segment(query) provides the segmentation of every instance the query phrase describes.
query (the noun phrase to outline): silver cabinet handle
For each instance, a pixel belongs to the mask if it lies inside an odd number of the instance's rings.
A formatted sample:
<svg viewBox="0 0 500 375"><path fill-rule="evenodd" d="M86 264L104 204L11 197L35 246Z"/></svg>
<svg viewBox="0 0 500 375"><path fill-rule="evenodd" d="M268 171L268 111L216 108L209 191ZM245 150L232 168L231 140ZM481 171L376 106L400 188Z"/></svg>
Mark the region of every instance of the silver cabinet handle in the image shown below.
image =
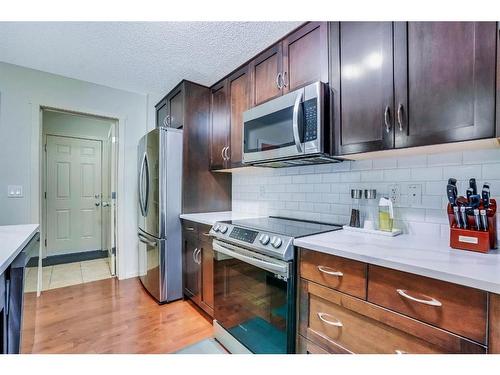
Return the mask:
<svg viewBox="0 0 500 375"><path fill-rule="evenodd" d="M281 90L283 88L281 80L282 74L283 73L279 72L276 77L276 84L278 89Z"/></svg>
<svg viewBox="0 0 500 375"><path fill-rule="evenodd" d="M320 265L316 267L318 268L318 270L323 273L334 276L341 277L343 276L343 273L339 271L336 271L330 268L325 266Z"/></svg>
<svg viewBox="0 0 500 375"><path fill-rule="evenodd" d="M387 133L389 133L391 128L390 119L390 107L388 106L387 105L384 111L384 119L385 129Z"/></svg>
<svg viewBox="0 0 500 375"><path fill-rule="evenodd" d="M428 298L429 299L420 299L409 295L407 290L400 289L396 289L397 293L403 297L407 299L415 302L432 306L438 307L442 306L442 303L434 298L428 296L424 296Z"/></svg>
<svg viewBox="0 0 500 375"><path fill-rule="evenodd" d="M221 156L224 161L225 159L224 152L225 148L224 146L221 151Z"/></svg>
<svg viewBox="0 0 500 375"><path fill-rule="evenodd" d="M403 129L402 122L403 122L402 115L403 108L403 104L399 104L397 112L397 120L399 125L399 129L402 133Z"/></svg>
<svg viewBox="0 0 500 375"><path fill-rule="evenodd" d="M401 350L396 349L395 352L395 354L408 354L408 352Z"/></svg>
<svg viewBox="0 0 500 375"><path fill-rule="evenodd" d="M185 227L184 229L188 231L193 231L196 230L192 227Z"/></svg>
<svg viewBox="0 0 500 375"><path fill-rule="evenodd" d="M293 120L292 124L293 128L293 136L296 147L298 152L302 154L302 149L299 131L299 111L303 95L303 90L299 90L299 93L296 98L293 109Z"/></svg>
<svg viewBox="0 0 500 375"><path fill-rule="evenodd" d="M286 87L288 86L287 82L288 74L286 71L282 73L282 87Z"/></svg>
<svg viewBox="0 0 500 375"><path fill-rule="evenodd" d="M199 266L201 263L201 249L198 249L196 253L196 262Z"/></svg>
<svg viewBox="0 0 500 375"><path fill-rule="evenodd" d="M320 319L321 320L327 324L338 327L343 327L343 325L341 321L337 320L332 321L332 320L327 319L327 317L334 318L329 314L321 312L317 312L318 316Z"/></svg>
<svg viewBox="0 0 500 375"><path fill-rule="evenodd" d="M207 237L211 237L210 233L208 232L203 232L202 235Z"/></svg>
<svg viewBox="0 0 500 375"><path fill-rule="evenodd" d="M195 248L193 252L192 256L194 263L198 264L197 259L197 254L198 248Z"/></svg>
<svg viewBox="0 0 500 375"><path fill-rule="evenodd" d="M224 148L224 152L225 160L228 161L230 159L229 154L229 146L227 146Z"/></svg>

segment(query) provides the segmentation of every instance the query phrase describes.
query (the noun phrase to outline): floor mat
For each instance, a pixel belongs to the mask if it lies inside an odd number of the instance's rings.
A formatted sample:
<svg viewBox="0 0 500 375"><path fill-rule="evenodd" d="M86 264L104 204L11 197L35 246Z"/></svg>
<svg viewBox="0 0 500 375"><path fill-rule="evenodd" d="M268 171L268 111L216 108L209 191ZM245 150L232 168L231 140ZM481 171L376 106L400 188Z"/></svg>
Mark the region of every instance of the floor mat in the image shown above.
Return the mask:
<svg viewBox="0 0 500 375"><path fill-rule="evenodd" d="M228 330L237 340L244 343L253 353L260 354L285 354L287 346L286 335L285 331L281 331L267 321L259 317L257 317L246 321Z"/></svg>
<svg viewBox="0 0 500 375"><path fill-rule="evenodd" d="M178 351L173 354L230 354L213 338L209 338L211 339L206 339L189 346Z"/></svg>

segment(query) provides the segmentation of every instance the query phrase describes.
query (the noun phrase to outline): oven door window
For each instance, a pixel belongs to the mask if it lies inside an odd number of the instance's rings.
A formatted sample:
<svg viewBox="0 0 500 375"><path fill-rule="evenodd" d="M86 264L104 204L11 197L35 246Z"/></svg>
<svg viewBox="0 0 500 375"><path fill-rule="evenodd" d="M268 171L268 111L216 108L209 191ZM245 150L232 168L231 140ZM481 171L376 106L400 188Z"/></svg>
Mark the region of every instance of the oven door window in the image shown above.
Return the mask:
<svg viewBox="0 0 500 375"><path fill-rule="evenodd" d="M287 298L288 292L288 283L272 273L229 256L216 253L214 260L215 282L214 298L215 318L218 322L224 328L251 351L260 354L278 354L287 353L288 349L291 325L289 311L291 301Z"/></svg>

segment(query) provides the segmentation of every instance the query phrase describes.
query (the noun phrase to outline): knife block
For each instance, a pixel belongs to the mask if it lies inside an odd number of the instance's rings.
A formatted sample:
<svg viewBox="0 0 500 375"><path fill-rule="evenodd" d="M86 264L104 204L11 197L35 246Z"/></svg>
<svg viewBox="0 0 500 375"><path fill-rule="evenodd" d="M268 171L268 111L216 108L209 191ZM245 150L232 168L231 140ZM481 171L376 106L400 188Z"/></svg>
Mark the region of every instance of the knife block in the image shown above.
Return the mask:
<svg viewBox="0 0 500 375"><path fill-rule="evenodd" d="M497 236L496 213L496 201L492 198L490 201L490 205L487 211L488 231L480 231L472 229L466 229L458 228L454 216L453 209L450 204L448 204L447 211L450 224L450 247L457 249L466 250L484 253L488 253L490 249L497 249ZM469 228L473 228L475 224L473 217L467 216Z"/></svg>

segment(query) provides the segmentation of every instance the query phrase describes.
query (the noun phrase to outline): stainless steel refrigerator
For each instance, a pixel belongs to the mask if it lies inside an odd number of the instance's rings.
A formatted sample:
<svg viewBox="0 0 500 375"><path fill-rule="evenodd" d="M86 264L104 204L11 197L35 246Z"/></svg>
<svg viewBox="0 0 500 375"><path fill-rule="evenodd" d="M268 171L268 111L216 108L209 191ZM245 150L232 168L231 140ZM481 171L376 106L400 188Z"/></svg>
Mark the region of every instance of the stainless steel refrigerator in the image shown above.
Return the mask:
<svg viewBox="0 0 500 375"><path fill-rule="evenodd" d="M170 302L182 298L182 263L181 240L181 226L179 216L181 211L182 153L182 130L170 128L157 128L142 137L138 146L138 228L139 250L139 274L142 284L155 299L160 303Z"/></svg>

